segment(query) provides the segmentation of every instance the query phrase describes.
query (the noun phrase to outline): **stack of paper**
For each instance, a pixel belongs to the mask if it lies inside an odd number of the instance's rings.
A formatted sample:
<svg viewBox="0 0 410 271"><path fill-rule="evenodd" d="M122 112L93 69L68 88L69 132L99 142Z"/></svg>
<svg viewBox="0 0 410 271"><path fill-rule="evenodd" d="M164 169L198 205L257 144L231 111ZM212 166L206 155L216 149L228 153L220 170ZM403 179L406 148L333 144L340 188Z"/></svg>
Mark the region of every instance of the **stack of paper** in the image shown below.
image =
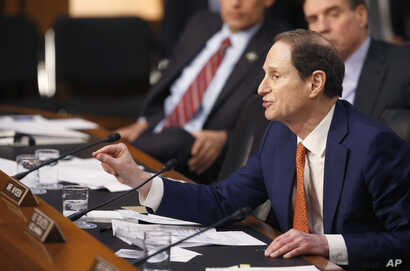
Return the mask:
<svg viewBox="0 0 410 271"><path fill-rule="evenodd" d="M112 192L126 191L132 188L117 181L113 175L107 173L103 170L99 161L94 158L84 159L74 157L69 160L62 160L58 162L60 180L87 186L91 189L98 189L105 188ZM0 158L0 169L10 176L16 174L16 162L11 160Z"/></svg>
<svg viewBox="0 0 410 271"><path fill-rule="evenodd" d="M89 135L75 130L84 129L93 129L98 127L98 125L92 122L77 118L71 119L48 120L38 115L12 115L0 117L0 131L12 131L30 135L34 137L37 145L50 144L70 144L87 142ZM13 144L13 142L10 143L10 139L7 140L3 139L0 143L7 144Z"/></svg>
<svg viewBox="0 0 410 271"><path fill-rule="evenodd" d="M74 158L67 161L59 161L60 180L69 182L88 186L91 189L96 189L105 188L112 192L116 192L129 190L132 188L128 186L119 182L113 175L109 174L103 170L99 161L94 158L82 159L74 157Z"/></svg>

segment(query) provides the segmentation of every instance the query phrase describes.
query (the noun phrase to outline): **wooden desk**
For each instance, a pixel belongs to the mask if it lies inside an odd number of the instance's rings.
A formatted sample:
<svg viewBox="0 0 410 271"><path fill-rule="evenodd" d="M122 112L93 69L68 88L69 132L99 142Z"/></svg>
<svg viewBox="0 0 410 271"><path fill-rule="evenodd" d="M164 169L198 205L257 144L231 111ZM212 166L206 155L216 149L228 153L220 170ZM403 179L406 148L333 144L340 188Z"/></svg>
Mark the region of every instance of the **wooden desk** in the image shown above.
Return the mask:
<svg viewBox="0 0 410 271"><path fill-rule="evenodd" d="M34 207L18 207L4 197L0 196L0 260L1 270L43 270L41 271L50 270L89 270L95 258L99 256L109 262L120 270L138 270L126 261L116 256L110 249L76 226L59 212L38 197L39 205L35 206L56 222L61 229L66 241L63 243L42 243L25 231L25 228L33 213ZM3 188L8 178L6 174L0 173L0 188Z"/></svg>
<svg viewBox="0 0 410 271"><path fill-rule="evenodd" d="M128 147L131 153L136 160L142 164L153 170L160 170L162 167L162 163L141 151L135 148L131 145L125 142L124 142ZM248 225L260 233L272 239L273 239L280 234L267 224L259 220L254 217L249 217L244 220L244 223ZM322 270L330 271L337 270L344 270L336 265L328 261L326 258L318 256L305 256L304 258L309 262L313 264ZM19 112L29 114L41 114L46 117L52 118L61 117L55 114L47 112L30 109L23 109L16 107L0 106L0 110L12 112ZM110 132L104 129L96 129L92 130L87 130L87 132L91 134L102 138L108 135ZM171 178L183 180L190 182L193 181L189 179L175 171L172 171L164 175ZM63 218L64 221L68 219ZM75 227L74 225L71 226Z"/></svg>

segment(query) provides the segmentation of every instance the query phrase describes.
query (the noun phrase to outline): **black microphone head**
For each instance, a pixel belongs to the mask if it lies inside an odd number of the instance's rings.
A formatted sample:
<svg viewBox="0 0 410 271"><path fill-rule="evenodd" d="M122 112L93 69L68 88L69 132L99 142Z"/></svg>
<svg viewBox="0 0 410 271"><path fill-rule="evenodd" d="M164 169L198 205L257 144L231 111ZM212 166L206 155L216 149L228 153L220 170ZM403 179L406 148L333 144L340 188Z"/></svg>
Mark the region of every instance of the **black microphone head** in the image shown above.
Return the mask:
<svg viewBox="0 0 410 271"><path fill-rule="evenodd" d="M174 158L169 160L164 164L163 171L167 171L172 170L176 167L178 163L177 159Z"/></svg>
<svg viewBox="0 0 410 271"><path fill-rule="evenodd" d="M113 133L109 135L108 135L104 141L108 142L108 143L117 141L118 140L122 137L121 136L119 133Z"/></svg>

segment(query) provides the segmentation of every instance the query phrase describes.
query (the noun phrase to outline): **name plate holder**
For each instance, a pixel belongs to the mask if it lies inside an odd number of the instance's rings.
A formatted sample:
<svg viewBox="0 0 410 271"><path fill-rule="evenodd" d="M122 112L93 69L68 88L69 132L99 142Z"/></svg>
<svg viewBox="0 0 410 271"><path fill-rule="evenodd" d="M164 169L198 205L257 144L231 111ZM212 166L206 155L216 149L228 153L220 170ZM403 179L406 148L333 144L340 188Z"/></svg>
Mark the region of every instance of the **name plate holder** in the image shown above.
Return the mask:
<svg viewBox="0 0 410 271"><path fill-rule="evenodd" d="M94 261L89 271L120 271L119 269L115 267L110 263L99 256L97 256Z"/></svg>
<svg viewBox="0 0 410 271"><path fill-rule="evenodd" d="M34 208L34 212L30 220L26 226L26 230L33 236L37 239L44 243L45 242L65 242L65 240L61 230L57 224L50 218L37 208Z"/></svg>
<svg viewBox="0 0 410 271"><path fill-rule="evenodd" d="M8 178L6 185L5 185L0 193L5 197L11 201L18 206L30 207L38 205L38 201L32 193L29 187L25 185L19 181L11 177L7 176Z"/></svg>

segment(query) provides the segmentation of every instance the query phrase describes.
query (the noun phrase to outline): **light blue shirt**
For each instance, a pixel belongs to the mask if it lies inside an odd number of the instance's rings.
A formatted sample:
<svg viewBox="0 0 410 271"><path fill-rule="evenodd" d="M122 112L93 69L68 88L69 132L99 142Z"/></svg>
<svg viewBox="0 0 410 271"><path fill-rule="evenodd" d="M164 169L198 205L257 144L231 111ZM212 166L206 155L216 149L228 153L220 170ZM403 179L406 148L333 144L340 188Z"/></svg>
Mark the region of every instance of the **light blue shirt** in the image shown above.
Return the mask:
<svg viewBox="0 0 410 271"><path fill-rule="evenodd" d="M234 34L230 33L228 26L225 23L222 28L208 40L205 46L202 50L192 61L189 65L184 68L180 77L170 86L170 95L165 99L164 106L164 111L166 116L170 114L188 88L202 68L219 48L223 40L229 37L231 44L226 51L225 55L215 75L203 96L202 102L197 112L190 121L185 124L183 128L190 133L194 132L201 131L204 124L210 112L234 67L244 52L248 43L252 37L260 27L260 23L245 31L238 32ZM155 127L154 132L157 133L161 131L165 121L164 119Z"/></svg>
<svg viewBox="0 0 410 271"><path fill-rule="evenodd" d="M363 43L345 62L345 74L342 85L343 85L343 90L341 99L346 100L352 104L353 104L355 98L356 90L361 72L363 67L364 62L366 58L370 44L370 39L368 36Z"/></svg>

